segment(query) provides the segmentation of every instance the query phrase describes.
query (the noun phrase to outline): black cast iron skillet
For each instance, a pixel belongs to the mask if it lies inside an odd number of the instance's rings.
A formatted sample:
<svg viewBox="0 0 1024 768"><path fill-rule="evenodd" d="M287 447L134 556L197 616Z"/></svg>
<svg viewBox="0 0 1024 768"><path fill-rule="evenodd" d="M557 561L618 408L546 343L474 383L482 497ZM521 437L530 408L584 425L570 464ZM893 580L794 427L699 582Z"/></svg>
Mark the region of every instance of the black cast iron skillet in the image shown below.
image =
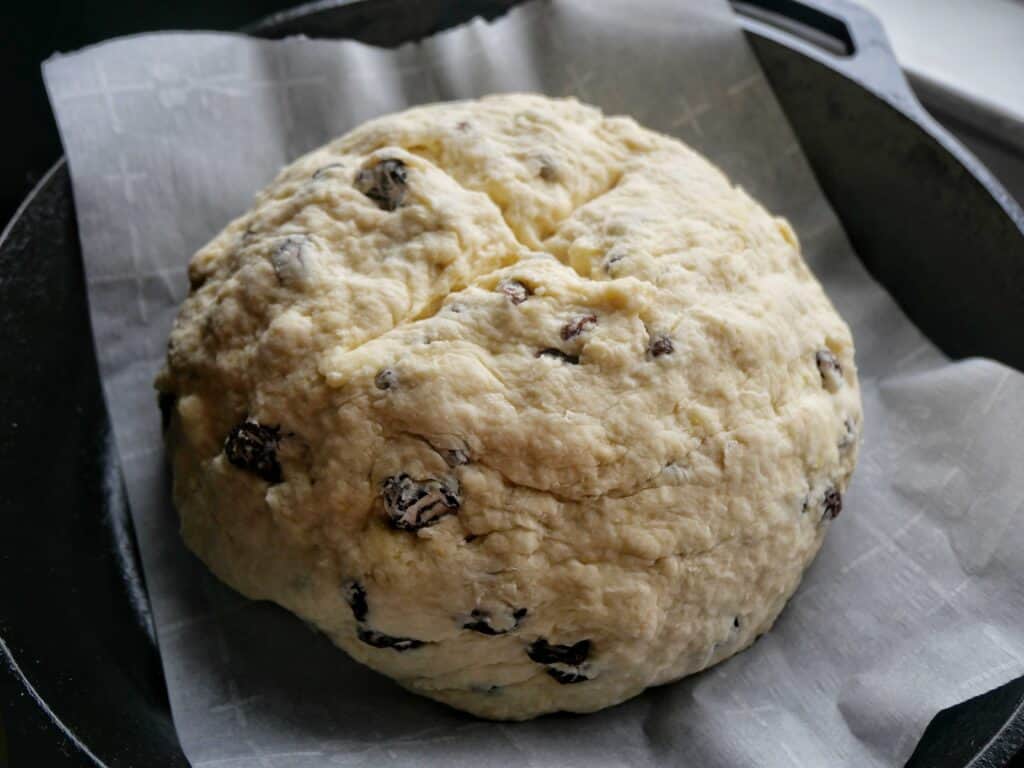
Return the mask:
<svg viewBox="0 0 1024 768"><path fill-rule="evenodd" d="M0 239L0 669L0 766L87 766L169 768L187 765L174 731L119 467L102 395L92 343L69 177L62 159L29 195ZM820 181L862 260L918 325L949 356L985 355L1024 370L1024 215L988 172L922 110L907 88L877 21L842 0L758 0L736 4L750 41ZM481 15L493 19L518 0L326 0L269 18L246 30L269 38L299 33L323 37L344 37L392 47ZM948 768L1005 766L1024 745L1024 681L1023 677L985 695L937 714L907 766Z"/></svg>

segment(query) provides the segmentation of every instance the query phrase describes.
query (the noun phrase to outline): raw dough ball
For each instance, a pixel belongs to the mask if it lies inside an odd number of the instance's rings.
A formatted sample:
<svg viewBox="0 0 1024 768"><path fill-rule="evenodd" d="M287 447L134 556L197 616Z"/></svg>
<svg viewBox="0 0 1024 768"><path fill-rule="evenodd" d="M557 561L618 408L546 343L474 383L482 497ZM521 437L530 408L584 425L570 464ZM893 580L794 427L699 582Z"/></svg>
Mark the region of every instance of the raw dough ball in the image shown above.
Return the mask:
<svg viewBox="0 0 1024 768"><path fill-rule="evenodd" d="M573 101L518 95L428 106L375 120L288 166L246 212L192 258L191 290L176 322L158 388L168 412L175 498L186 543L224 581L251 598L274 600L320 628L351 656L417 692L485 717L522 719L557 710L593 711L709 666L740 651L771 626L818 549L854 467L861 413L851 334L802 260L794 233L684 144Z"/></svg>

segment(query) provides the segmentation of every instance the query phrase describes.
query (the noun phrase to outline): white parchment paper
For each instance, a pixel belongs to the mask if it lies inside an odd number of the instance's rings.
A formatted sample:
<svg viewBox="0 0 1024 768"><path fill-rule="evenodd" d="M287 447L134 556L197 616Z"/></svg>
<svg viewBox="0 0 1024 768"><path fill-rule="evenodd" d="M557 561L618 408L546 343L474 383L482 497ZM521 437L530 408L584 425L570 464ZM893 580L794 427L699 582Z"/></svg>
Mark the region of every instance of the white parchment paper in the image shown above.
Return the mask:
<svg viewBox="0 0 1024 768"><path fill-rule="evenodd" d="M1024 376L987 360L950 363L920 334L861 266L844 237L724 0L535 0L492 24L476 22L415 45L388 52L353 43L299 39L271 42L224 34L157 34L116 40L46 62L45 77L70 164L96 345L130 499L177 730L186 753L196 766L293 768L398 765L435 766L886 766L902 764L936 710L1024 674ZM589 716L554 716L523 724L485 723L415 696L358 665L280 608L244 600L214 580L181 543L169 497L152 382L177 305L186 293L185 267L192 252L242 210L282 164L374 116L413 104L511 90L570 94L692 143L774 211L790 217L804 244L807 259L854 330L866 406L865 445L845 509L777 627L750 650L709 671Z"/></svg>

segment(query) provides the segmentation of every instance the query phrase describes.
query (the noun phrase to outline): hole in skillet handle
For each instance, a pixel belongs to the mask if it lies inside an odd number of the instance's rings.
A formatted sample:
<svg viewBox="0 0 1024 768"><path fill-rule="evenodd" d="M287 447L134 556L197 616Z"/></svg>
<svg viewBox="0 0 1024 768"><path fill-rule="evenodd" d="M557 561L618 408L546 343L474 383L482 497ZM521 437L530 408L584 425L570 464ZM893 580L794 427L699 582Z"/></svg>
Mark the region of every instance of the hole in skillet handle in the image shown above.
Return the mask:
<svg viewBox="0 0 1024 768"><path fill-rule="evenodd" d="M732 5L737 14L767 24L792 35L834 56L847 57L852 56L856 49L848 27L842 20L806 3L793 0L732 0Z"/></svg>

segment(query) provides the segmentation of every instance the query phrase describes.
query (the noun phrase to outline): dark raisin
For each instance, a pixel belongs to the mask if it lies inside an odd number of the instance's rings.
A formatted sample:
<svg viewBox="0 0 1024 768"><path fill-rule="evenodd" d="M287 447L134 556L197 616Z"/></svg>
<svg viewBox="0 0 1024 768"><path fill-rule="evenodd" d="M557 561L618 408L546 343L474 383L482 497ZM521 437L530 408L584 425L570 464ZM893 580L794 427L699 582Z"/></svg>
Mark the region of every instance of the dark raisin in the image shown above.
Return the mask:
<svg viewBox="0 0 1024 768"><path fill-rule="evenodd" d="M674 345L672 339L665 335L659 335L652 340L650 347L650 353L654 358L674 352Z"/></svg>
<svg viewBox="0 0 1024 768"><path fill-rule="evenodd" d="M738 616L733 618L733 628L735 629L739 629L741 625L740 620Z"/></svg>
<svg viewBox="0 0 1024 768"><path fill-rule="evenodd" d="M376 389L385 390L391 389L397 385L397 377L394 371L388 367L379 371L376 375L374 381Z"/></svg>
<svg viewBox="0 0 1024 768"><path fill-rule="evenodd" d="M396 159L388 159L379 162L371 167L362 169L357 173L354 182L357 189L376 203L382 210L393 211L399 207L404 201L407 193L407 169L403 161Z"/></svg>
<svg viewBox="0 0 1024 768"><path fill-rule="evenodd" d="M158 392L158 405L161 415L161 422L162 430L166 431L169 426L177 400L177 394L166 392Z"/></svg>
<svg viewBox="0 0 1024 768"><path fill-rule="evenodd" d="M578 336L597 323L597 317L594 315L584 315L576 318L562 327L561 332L561 338L564 340L569 340Z"/></svg>
<svg viewBox="0 0 1024 768"><path fill-rule="evenodd" d="M458 511L461 504L457 482L453 480L444 482L436 479L416 480L403 473L387 478L382 484L382 494L385 508L390 524L397 529L413 531L436 524L443 517Z"/></svg>
<svg viewBox="0 0 1024 768"><path fill-rule="evenodd" d="M452 449L441 452L443 457L448 466L453 467L468 464L470 460L467 452L462 449Z"/></svg>
<svg viewBox="0 0 1024 768"><path fill-rule="evenodd" d="M282 470L276 455L278 444L280 440L280 428L275 426L265 426L253 421L244 421L231 430L225 441L224 450L228 461L235 466L250 471L271 484L282 482Z"/></svg>
<svg viewBox="0 0 1024 768"><path fill-rule="evenodd" d="M543 664L564 664L572 666L578 666L586 660L591 648L591 640L583 640L571 645L549 644L546 639L540 638L532 643L527 650L527 654L531 660Z"/></svg>
<svg viewBox="0 0 1024 768"><path fill-rule="evenodd" d="M353 580L345 583L344 588L345 599L352 611L354 617L357 622L361 622L365 620L368 612L368 607L365 589L358 581Z"/></svg>
<svg viewBox="0 0 1024 768"><path fill-rule="evenodd" d="M817 366L821 376L822 382L826 389L831 392L835 392L843 382L842 368L838 360L832 352L826 349L822 349L817 352L815 357Z"/></svg>
<svg viewBox="0 0 1024 768"><path fill-rule="evenodd" d="M545 671L551 677L561 684L576 684L590 680L591 678L584 674L578 669L564 670L554 667L547 667Z"/></svg>
<svg viewBox="0 0 1024 768"><path fill-rule="evenodd" d="M560 360L566 363L574 365L578 365L580 361L580 357L577 355L568 354L556 348L546 348L536 353L536 357L552 357Z"/></svg>
<svg viewBox="0 0 1024 768"><path fill-rule="evenodd" d="M554 182L559 180L560 175L557 167L555 163L550 157L544 155L538 158L539 162L539 169L538 174L541 179L548 182Z"/></svg>
<svg viewBox="0 0 1024 768"><path fill-rule="evenodd" d="M476 540L479 536L475 534L467 534L464 538L464 543L470 543Z"/></svg>
<svg viewBox="0 0 1024 768"><path fill-rule="evenodd" d="M842 509L842 496L837 488L831 487L825 492L823 502L823 519L835 519L840 513Z"/></svg>
<svg viewBox="0 0 1024 768"><path fill-rule="evenodd" d="M390 636L379 632L362 627L358 627L357 632L358 639L363 642L376 648L391 649L400 652L416 649L424 645L424 641L408 638Z"/></svg>
<svg viewBox="0 0 1024 768"><path fill-rule="evenodd" d="M487 612L475 608L470 614L471 620L463 625L463 628L478 632L486 635L493 636L502 635L517 629L521 621L527 614L527 609L521 608L512 612L512 624L505 628L497 628L492 625L491 620L491 615Z"/></svg>
<svg viewBox="0 0 1024 768"><path fill-rule="evenodd" d="M318 169L313 174L311 179L317 180L321 178L333 169L339 169L345 166L341 163L331 163Z"/></svg>
<svg viewBox="0 0 1024 768"><path fill-rule="evenodd" d="M513 305L518 305L526 301L529 296L532 295L532 291L524 284L519 281L510 279L501 281L498 285L498 289L508 297Z"/></svg>

